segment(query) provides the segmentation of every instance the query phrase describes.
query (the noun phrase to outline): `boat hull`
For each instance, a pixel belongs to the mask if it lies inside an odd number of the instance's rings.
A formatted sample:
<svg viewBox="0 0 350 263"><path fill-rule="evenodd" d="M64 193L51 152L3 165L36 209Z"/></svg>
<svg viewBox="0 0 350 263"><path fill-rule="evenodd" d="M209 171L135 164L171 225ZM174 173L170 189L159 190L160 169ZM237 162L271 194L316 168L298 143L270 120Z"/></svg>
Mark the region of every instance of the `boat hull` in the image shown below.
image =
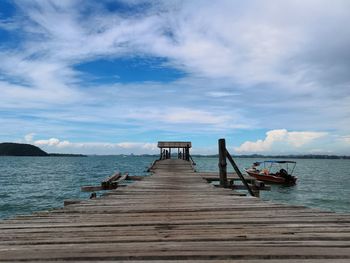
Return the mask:
<svg viewBox="0 0 350 263"><path fill-rule="evenodd" d="M247 173L251 176L256 178L257 180L267 182L278 184L291 185L295 185L296 181L297 178L293 176L292 175L291 180L285 180L287 179L279 176L261 174L258 172L257 172L246 170Z"/></svg>

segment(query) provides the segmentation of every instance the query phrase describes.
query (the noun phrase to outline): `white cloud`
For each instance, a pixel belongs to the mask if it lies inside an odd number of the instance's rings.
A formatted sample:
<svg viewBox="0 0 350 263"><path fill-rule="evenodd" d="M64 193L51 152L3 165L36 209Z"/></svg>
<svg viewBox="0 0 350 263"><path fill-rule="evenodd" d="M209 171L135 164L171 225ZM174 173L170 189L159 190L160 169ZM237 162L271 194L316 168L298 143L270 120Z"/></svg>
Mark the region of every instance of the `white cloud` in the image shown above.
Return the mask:
<svg viewBox="0 0 350 263"><path fill-rule="evenodd" d="M325 136L329 133L323 132L313 132L309 131L295 132L296 131L290 132L285 129L281 129L277 130L271 130L266 133L265 139L261 140L261 139L254 142L250 141L246 141L238 147L235 147L234 150L239 153L269 152L274 150L278 152L278 148L277 150L276 147L282 147L281 151L288 149L289 151L294 149L299 148L313 141Z"/></svg>
<svg viewBox="0 0 350 263"><path fill-rule="evenodd" d="M72 146L72 144L68 141L60 141L59 139L55 138L51 138L47 140L38 140L34 141L34 144L38 146L52 146L60 148L63 148L68 146ZM75 145L78 146L80 146L80 144Z"/></svg>
<svg viewBox="0 0 350 263"><path fill-rule="evenodd" d="M304 145L322 137L326 136L329 133L323 132L288 132L287 141L290 144L295 147L300 147Z"/></svg>
<svg viewBox="0 0 350 263"><path fill-rule="evenodd" d="M230 116L226 115L222 116L218 116L215 114L202 110L198 110L187 108L178 108L174 109L170 109L170 111L164 113L160 116L163 121L174 123L188 123L211 124L222 124L229 121L231 119Z"/></svg>
<svg viewBox="0 0 350 263"><path fill-rule="evenodd" d="M26 135L25 134L24 140L25 138L25 142L30 143L33 141L33 137L35 136L35 133L30 133Z"/></svg>
<svg viewBox="0 0 350 263"><path fill-rule="evenodd" d="M344 143L346 144L350 144L350 135L345 135L347 136L340 136L339 140Z"/></svg>
<svg viewBox="0 0 350 263"><path fill-rule="evenodd" d="M216 98L228 97L235 96L239 96L239 94L233 92L221 91L212 91L205 93L209 96Z"/></svg>
<svg viewBox="0 0 350 263"><path fill-rule="evenodd" d="M135 149L140 148L138 149L146 150L152 152L154 152L157 148L157 144L155 143L149 143L131 142L120 142L122 143L118 143L115 145L124 149Z"/></svg>
<svg viewBox="0 0 350 263"><path fill-rule="evenodd" d="M208 112L204 110L199 110L191 108L186 108L176 107L178 108L167 107L165 104L160 110L151 108L145 108L141 110L135 109L129 112L127 115L128 118L141 119L149 121L166 123L171 124L199 124L222 125L232 119L229 115L218 116L217 114Z"/></svg>
<svg viewBox="0 0 350 263"><path fill-rule="evenodd" d="M158 153L157 143L139 142L121 142L117 143L101 142L81 142L77 143L66 140L62 140L55 138L37 140L33 141L34 132L25 136L26 142L31 143L49 152L70 153L95 154L118 154L123 153L127 154L131 153L140 154L146 153L147 154Z"/></svg>

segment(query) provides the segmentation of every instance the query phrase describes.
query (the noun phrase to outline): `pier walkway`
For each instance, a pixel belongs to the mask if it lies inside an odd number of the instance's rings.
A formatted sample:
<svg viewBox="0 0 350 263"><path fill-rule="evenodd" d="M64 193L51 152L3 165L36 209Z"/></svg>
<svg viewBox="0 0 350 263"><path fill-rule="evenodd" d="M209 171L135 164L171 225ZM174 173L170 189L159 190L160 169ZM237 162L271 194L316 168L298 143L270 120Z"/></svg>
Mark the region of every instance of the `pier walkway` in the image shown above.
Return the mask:
<svg viewBox="0 0 350 263"><path fill-rule="evenodd" d="M0 221L0 261L102 261L131 260L139 262L150 260L172 262L182 261L189 262L213 261L218 262L335 262L350 262L350 216L314 210L298 206L276 204L251 197L234 196L232 190L214 187L201 178L200 173L195 173L189 161L168 159L156 162L152 169L154 174L132 184L109 192L104 197L85 201L48 212L42 212L27 216L17 217L13 219Z"/></svg>

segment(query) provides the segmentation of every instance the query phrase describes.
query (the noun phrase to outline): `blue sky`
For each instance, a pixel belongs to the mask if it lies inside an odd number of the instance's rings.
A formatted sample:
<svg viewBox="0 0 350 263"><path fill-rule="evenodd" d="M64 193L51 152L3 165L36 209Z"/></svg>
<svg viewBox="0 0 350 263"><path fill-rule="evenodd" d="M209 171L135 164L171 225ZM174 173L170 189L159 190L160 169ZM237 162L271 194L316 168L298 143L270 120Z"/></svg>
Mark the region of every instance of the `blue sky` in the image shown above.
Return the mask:
<svg viewBox="0 0 350 263"><path fill-rule="evenodd" d="M265 154L309 153L318 154L350 154L350 31L347 26L350 22L350 2L345 0L274 1L270 0L228 1L144 1L22 0L16 1L2 0L0 7L0 141L26 142L34 144L50 152L105 154L134 153L157 153L156 142L162 140L189 140L193 142L193 153L211 154L217 152L217 139L224 137L231 152L242 154L258 153Z"/></svg>

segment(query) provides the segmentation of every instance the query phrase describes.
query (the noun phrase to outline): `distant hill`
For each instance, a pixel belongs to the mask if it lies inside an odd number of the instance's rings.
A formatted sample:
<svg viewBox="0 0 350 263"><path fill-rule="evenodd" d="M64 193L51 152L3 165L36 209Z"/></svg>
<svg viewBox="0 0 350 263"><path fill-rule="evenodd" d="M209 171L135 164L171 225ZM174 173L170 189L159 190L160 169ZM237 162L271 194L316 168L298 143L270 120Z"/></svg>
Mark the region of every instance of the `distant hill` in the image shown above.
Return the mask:
<svg viewBox="0 0 350 263"><path fill-rule="evenodd" d="M14 143L10 143L6 142L7 143L0 143L0 156L43 156L64 157L86 157L86 155L78 154L67 154L51 153L47 153L39 148L39 147L29 144Z"/></svg>
<svg viewBox="0 0 350 263"><path fill-rule="evenodd" d="M28 144L14 143L0 143L0 156L49 156L49 154L42 150L40 148L33 145Z"/></svg>

